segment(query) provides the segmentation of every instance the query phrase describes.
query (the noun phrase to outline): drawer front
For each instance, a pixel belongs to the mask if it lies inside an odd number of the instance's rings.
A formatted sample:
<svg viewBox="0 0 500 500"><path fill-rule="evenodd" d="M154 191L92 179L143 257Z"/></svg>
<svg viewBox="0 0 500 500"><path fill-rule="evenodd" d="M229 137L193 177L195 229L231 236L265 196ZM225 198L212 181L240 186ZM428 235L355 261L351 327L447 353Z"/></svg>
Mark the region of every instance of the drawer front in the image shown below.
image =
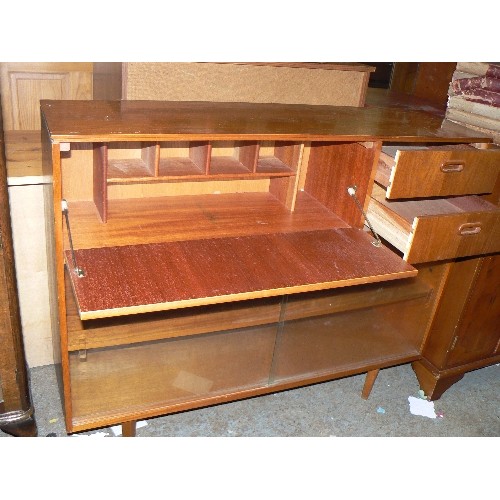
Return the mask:
<svg viewBox="0 0 500 500"><path fill-rule="evenodd" d="M417 150L397 151L394 166L391 173L389 186L387 190L387 199L445 196L491 193L500 171L500 150L476 150L472 149L428 150Z"/></svg>
<svg viewBox="0 0 500 500"><path fill-rule="evenodd" d="M419 217L415 218L404 255L404 259L410 263L428 262L498 252L500 251L500 217L496 211L491 213L469 213Z"/></svg>

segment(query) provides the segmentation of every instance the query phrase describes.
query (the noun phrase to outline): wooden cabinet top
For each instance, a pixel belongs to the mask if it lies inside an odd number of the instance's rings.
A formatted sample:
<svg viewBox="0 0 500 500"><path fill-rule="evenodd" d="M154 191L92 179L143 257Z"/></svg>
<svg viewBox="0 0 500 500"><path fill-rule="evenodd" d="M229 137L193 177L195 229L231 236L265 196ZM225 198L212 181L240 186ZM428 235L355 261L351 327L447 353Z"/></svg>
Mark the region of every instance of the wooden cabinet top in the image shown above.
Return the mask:
<svg viewBox="0 0 500 500"><path fill-rule="evenodd" d="M42 116L53 142L93 142L144 140L201 140L206 139L239 140L353 141L381 140L403 142L441 142L445 143L464 142L492 142L490 138L431 114L420 111L395 108L371 107L362 108L329 106L236 103L145 101L91 101L41 100Z"/></svg>

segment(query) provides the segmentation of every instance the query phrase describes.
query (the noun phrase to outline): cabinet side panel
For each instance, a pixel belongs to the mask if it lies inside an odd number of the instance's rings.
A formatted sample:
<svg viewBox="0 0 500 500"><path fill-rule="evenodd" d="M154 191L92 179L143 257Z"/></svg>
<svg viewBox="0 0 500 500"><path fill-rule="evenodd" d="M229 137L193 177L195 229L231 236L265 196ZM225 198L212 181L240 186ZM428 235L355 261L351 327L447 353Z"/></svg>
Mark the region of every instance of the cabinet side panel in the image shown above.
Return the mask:
<svg viewBox="0 0 500 500"><path fill-rule="evenodd" d="M56 215L54 209L54 198L52 152L52 148L50 138L45 124L42 121L42 160L43 174L46 181L44 185L44 205L45 217L46 245L49 294L50 316L52 336L53 360L56 365L61 364L60 337L58 314L58 295L56 265L56 243L55 230L56 226L55 221ZM58 248L62 253L62 245Z"/></svg>
<svg viewBox="0 0 500 500"><path fill-rule="evenodd" d="M443 290L423 351L424 357L435 366L441 369L447 367L447 360L449 351L452 344L456 326L460 320L460 316L468 298L469 289L474 279L477 269L479 259L467 259L460 261L454 262L450 264L450 269Z"/></svg>
<svg viewBox="0 0 500 500"><path fill-rule="evenodd" d="M71 391L67 349L66 312L64 278L63 245L63 226L61 202L62 198L61 157L59 144L52 144L46 127L42 124L42 155L44 176L48 181L45 187L44 198L45 210L47 253L49 284L49 299L51 314L51 324L55 365L61 397L64 402L64 410L67 429L71 429Z"/></svg>
<svg viewBox="0 0 500 500"><path fill-rule="evenodd" d="M377 148L370 148L357 143L334 143L312 143L308 164L304 190L350 225L357 228L363 228L364 218L356 203L347 192L348 187L357 186L356 197L364 206L371 179L374 174L374 161Z"/></svg>
<svg viewBox="0 0 500 500"><path fill-rule="evenodd" d="M94 145L93 180L93 190L94 202L101 218L104 223L107 221L107 187L106 180L107 176L108 152L107 145L99 144L100 145Z"/></svg>

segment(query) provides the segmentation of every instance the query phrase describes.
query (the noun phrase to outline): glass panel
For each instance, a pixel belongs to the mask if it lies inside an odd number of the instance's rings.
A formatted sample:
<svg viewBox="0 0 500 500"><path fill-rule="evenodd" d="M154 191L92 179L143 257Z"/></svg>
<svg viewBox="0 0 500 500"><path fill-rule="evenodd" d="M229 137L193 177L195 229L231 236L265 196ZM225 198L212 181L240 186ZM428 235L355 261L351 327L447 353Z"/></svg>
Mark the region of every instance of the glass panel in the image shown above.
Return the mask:
<svg viewBox="0 0 500 500"><path fill-rule="evenodd" d="M85 362L80 360L77 352L70 354L70 369L72 381L72 406L74 418L97 418L122 412L127 413L160 407L164 408L177 403L200 400L209 397L255 387L267 385L276 335L276 325L200 335L137 344L130 346L88 350Z"/></svg>
<svg viewBox="0 0 500 500"><path fill-rule="evenodd" d="M426 324L425 306L426 298L421 297L402 302L321 315L315 317L306 312L303 318L287 321L288 313L285 313L285 322L278 338L276 351L271 378L271 384L303 378L351 372L358 369L362 372L367 366L401 361L406 358L418 355ZM297 307L294 306L292 316L297 317ZM402 317L406 318L404 322L398 321ZM308 304L304 302L304 307L309 308ZM335 310L335 304L330 308Z"/></svg>

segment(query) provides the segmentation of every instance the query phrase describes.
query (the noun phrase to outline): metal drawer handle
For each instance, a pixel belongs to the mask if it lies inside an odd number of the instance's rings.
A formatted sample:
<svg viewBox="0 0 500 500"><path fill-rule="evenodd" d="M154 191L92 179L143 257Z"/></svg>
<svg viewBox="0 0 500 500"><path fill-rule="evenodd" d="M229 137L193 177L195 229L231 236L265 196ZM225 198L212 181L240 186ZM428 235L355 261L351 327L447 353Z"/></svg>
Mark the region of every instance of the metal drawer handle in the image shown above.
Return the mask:
<svg viewBox="0 0 500 500"><path fill-rule="evenodd" d="M443 173L455 173L463 171L464 167L464 162L456 161L454 162L446 162L442 164L440 168Z"/></svg>
<svg viewBox="0 0 500 500"><path fill-rule="evenodd" d="M465 235L463 236L478 234L481 230L481 223L464 223L459 227L458 232L461 235Z"/></svg>

